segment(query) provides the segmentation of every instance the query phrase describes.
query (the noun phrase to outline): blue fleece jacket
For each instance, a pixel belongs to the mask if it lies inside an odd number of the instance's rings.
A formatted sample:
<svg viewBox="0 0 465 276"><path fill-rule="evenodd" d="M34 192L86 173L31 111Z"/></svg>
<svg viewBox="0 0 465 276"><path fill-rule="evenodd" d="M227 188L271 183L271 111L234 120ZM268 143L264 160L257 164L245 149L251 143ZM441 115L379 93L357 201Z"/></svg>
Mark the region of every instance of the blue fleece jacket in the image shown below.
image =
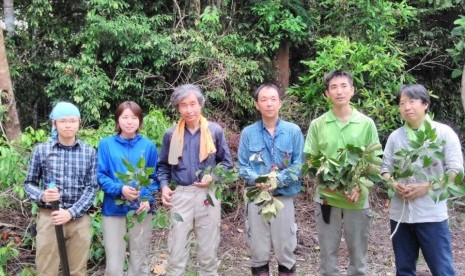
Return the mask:
<svg viewBox="0 0 465 276"><path fill-rule="evenodd" d="M127 159L131 164L136 165L141 156L144 156L146 163L146 167L152 167L156 170L156 166L158 157L157 153L157 149L154 143L148 139L138 134L133 139L125 139L116 134L102 139L98 147L98 180L100 187L104 192L104 200L102 210L102 214L108 216L125 216L129 210L137 209L138 204L131 204L131 206L124 204L117 205L115 202L116 199L123 199L122 190L123 184L121 180L116 177L116 172L126 173L127 169L123 163L122 158ZM158 190L159 185L156 179L156 173L150 176L153 181L149 187L142 187L140 191L140 198L149 198L150 206L153 206L154 200L154 195Z"/></svg>

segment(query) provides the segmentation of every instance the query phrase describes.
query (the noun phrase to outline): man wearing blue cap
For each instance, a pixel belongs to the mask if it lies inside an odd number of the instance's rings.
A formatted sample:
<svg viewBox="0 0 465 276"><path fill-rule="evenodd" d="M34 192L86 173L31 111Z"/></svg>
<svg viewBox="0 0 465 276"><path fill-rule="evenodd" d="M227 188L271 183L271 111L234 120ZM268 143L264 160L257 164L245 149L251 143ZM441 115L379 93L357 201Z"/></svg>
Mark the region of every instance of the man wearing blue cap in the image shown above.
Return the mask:
<svg viewBox="0 0 465 276"><path fill-rule="evenodd" d="M35 146L29 164L26 179L24 183L27 196L39 205L39 210L37 222L37 235L36 262L38 275L58 275L60 260L54 226L62 224L65 236L69 266L71 275L87 275L87 262L90 250L91 236L90 232L91 224L91 219L86 213L91 206L97 192L97 180L96 175L97 161L95 149L79 140L76 136L80 125L80 113L77 107L70 103L60 101L51 112L50 117L53 125L52 136L49 141ZM51 202L59 201L60 209L56 211L52 210Z"/></svg>

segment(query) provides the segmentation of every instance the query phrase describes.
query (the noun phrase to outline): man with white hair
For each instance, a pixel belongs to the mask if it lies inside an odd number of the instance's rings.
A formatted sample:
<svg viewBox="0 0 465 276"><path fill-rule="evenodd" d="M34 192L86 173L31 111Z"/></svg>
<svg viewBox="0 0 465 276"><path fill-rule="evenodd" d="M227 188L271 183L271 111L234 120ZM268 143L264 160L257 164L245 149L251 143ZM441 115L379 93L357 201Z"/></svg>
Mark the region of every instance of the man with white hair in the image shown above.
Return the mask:
<svg viewBox="0 0 465 276"><path fill-rule="evenodd" d="M179 112L181 117L177 125L172 127L166 131L163 139L157 167L157 174L162 193L162 203L171 208L172 217L168 243L170 254L166 275L170 276L185 275L186 266L189 256L188 239L190 234L193 230L199 247L198 256L200 271L200 275L217 275L218 265L217 252L220 240L221 207L219 201L211 194L214 206L208 203L206 194L208 186L212 179L208 172L207 168L212 168L219 164L226 169L232 168L232 160L222 128L216 123L208 121L201 113L205 100L200 88L195 85L188 84L176 87L171 97L171 103ZM182 221L173 219L176 213L182 217ZM172 182L176 187L174 191L168 186Z"/></svg>

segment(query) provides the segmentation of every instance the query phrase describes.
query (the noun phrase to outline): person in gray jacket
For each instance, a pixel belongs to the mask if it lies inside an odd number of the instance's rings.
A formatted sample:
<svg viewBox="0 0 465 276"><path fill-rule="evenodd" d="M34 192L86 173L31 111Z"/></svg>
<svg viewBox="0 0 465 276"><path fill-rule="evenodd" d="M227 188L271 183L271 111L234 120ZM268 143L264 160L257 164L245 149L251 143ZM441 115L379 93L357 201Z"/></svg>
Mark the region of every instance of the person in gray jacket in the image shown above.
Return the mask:
<svg viewBox="0 0 465 276"><path fill-rule="evenodd" d="M432 120L426 113L430 105L430 99L426 88L421 84L405 85L400 90L397 97L400 113L405 122L404 126L394 131L389 137L384 151L382 173L386 179L391 179L392 186L395 190L395 194L391 201L390 210L392 241L395 257L397 275L416 275L416 266L420 248L433 276L434 275L455 275L453 263L450 232L448 223L447 200L436 202L428 194L433 187L429 181L433 177L438 177L446 172L453 179L459 172L463 172L463 160L460 142L456 133L448 126ZM395 153L402 149L412 150L410 142L418 139L416 133L425 129L425 122L429 122L437 135L437 139L446 142L439 148L445 158L431 157L433 165L425 168L420 157L413 165L414 175L408 178L400 179L394 179Z"/></svg>

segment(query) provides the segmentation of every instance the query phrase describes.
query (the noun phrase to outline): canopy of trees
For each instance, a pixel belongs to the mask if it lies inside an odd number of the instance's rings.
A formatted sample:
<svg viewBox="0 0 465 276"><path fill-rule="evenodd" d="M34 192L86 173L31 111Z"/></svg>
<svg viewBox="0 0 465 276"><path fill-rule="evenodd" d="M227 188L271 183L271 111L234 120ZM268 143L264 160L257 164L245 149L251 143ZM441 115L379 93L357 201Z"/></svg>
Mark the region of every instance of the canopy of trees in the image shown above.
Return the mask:
<svg viewBox="0 0 465 276"><path fill-rule="evenodd" d="M273 81L288 89L290 99L283 115L297 122L306 130L310 120L328 108L323 93L322 75L332 69L348 69L355 75L357 92L354 102L357 107L375 119L383 138L399 123L392 96L403 83L419 82L425 84L437 98L432 107L437 118L451 124L457 129L462 128L463 112L460 95L460 85L465 53L465 6L461 0L381 1L341 0L307 1L291 0L241 1L229 0L205 1L201 0L185 1L90 0L86 1L38 0L31 1L17 0L14 7L16 20L23 23L16 26L14 35L6 37L6 49L22 129L28 126L39 127L45 121L54 101L69 100L80 106L87 126L96 127L109 117L117 104L126 99L136 100L146 108L156 107L165 111L165 115L174 115L168 101L173 87L187 82L199 84L205 91L208 99L207 113L231 126L242 127L256 117L250 92L264 81ZM3 122L7 121L9 115L2 109Z"/></svg>

